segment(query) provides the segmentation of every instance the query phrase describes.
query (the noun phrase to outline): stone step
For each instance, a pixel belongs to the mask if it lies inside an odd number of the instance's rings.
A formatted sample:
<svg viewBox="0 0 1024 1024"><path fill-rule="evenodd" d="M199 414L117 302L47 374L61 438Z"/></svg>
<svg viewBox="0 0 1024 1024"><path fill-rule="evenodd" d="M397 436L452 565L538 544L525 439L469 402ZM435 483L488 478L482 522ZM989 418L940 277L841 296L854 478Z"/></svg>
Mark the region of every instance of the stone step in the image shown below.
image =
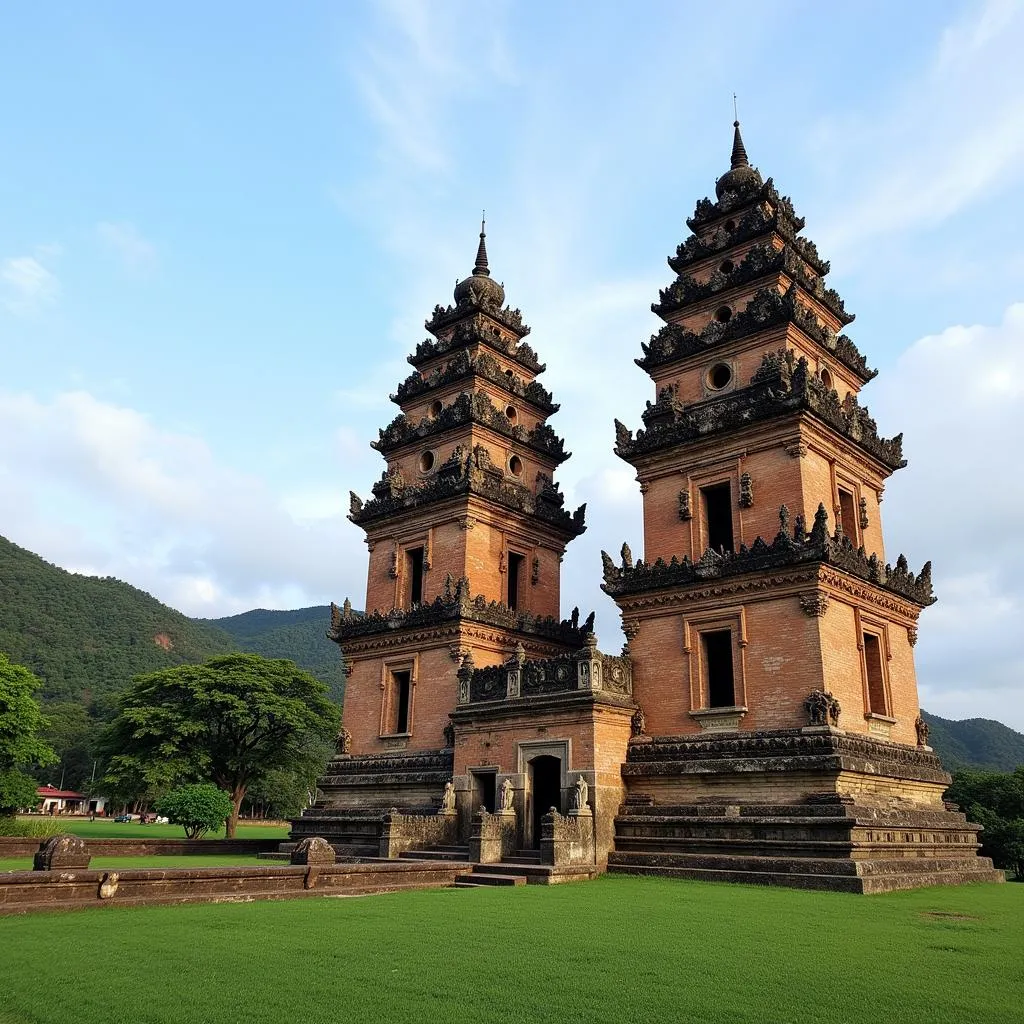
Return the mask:
<svg viewBox="0 0 1024 1024"><path fill-rule="evenodd" d="M652 836L634 837L616 835L615 840L615 850L624 853L633 852L647 854L683 855L690 854L710 855L715 854L765 856L849 858L855 846L849 840L839 841L791 839L787 840L752 839L729 837L656 837Z"/></svg>
<svg viewBox="0 0 1024 1024"><path fill-rule="evenodd" d="M654 869L684 869L707 870L744 873L858 876L858 863L850 859L832 858L792 857L748 856L719 853L661 853L616 851L609 853L609 870L612 866L628 868L639 867Z"/></svg>
<svg viewBox="0 0 1024 1024"><path fill-rule="evenodd" d="M516 854L518 855L507 856L502 863L513 865L541 865L539 853L536 857Z"/></svg>
<svg viewBox="0 0 1024 1024"><path fill-rule="evenodd" d="M468 848L447 850L435 848L403 851L398 855L399 859L460 862L469 862Z"/></svg>
<svg viewBox="0 0 1024 1024"><path fill-rule="evenodd" d="M608 873L681 878L704 881L783 886L797 888L857 893L868 891L865 885L865 880L857 876L818 874L777 873L685 867L652 867L640 865L618 865L609 861Z"/></svg>
<svg viewBox="0 0 1024 1024"><path fill-rule="evenodd" d="M470 872L459 876L454 883L455 887L504 886L525 886L528 880L525 876L517 874L508 874L491 871L487 872L479 871L475 868Z"/></svg>

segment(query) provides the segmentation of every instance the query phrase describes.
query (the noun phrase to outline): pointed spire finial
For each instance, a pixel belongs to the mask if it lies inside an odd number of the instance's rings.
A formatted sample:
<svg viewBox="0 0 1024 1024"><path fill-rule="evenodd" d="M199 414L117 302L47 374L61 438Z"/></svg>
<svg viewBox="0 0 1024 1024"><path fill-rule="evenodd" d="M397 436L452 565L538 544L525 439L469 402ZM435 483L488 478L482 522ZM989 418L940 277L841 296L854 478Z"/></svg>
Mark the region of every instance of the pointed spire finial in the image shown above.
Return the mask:
<svg viewBox="0 0 1024 1024"><path fill-rule="evenodd" d="M748 167L749 163L746 151L740 132L740 125L736 105L736 97L734 93L734 113L735 119L733 123L734 129L734 138L731 156L731 169L736 169L742 167Z"/></svg>
<svg viewBox="0 0 1024 1024"><path fill-rule="evenodd" d="M484 210L482 214L481 227L479 238L480 239L476 256L476 260L473 272L474 276L489 276L488 261L485 241L486 237L485 224L486 211Z"/></svg>

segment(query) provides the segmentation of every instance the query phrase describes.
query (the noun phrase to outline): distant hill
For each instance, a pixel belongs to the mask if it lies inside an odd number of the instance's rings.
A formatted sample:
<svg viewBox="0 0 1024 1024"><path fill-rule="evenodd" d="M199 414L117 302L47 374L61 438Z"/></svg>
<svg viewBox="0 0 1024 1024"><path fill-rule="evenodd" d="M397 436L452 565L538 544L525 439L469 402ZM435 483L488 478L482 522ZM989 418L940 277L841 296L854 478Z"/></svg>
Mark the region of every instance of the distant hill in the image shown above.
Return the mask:
<svg viewBox="0 0 1024 1024"><path fill-rule="evenodd" d="M194 620L165 605L147 593L119 580L71 574L0 536L0 648L14 661L26 665L43 683L44 701L73 701L102 714L110 707L113 698L135 675L185 663L197 662L239 648L234 637L210 624Z"/></svg>
<svg viewBox="0 0 1024 1024"><path fill-rule="evenodd" d="M998 771L1012 771L1019 765L1024 764L1024 735L996 721L987 719L947 720L922 710L922 716L930 726L929 742L948 771L961 767L975 767Z"/></svg>
<svg viewBox="0 0 1024 1024"><path fill-rule="evenodd" d="M196 621L228 633L242 649L268 657L286 658L309 671L329 686L332 698L340 702L343 698L345 681L340 650L336 644L326 638L326 634L330 621L330 607L325 605L294 610L278 611L259 609L224 618Z"/></svg>

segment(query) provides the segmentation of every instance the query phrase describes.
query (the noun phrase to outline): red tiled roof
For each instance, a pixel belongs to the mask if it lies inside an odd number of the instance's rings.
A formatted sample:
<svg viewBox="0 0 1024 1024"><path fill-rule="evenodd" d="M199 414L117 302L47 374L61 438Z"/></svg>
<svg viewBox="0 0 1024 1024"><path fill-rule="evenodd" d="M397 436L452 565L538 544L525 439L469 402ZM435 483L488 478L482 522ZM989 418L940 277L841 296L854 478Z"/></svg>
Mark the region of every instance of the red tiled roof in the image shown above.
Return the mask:
<svg viewBox="0 0 1024 1024"><path fill-rule="evenodd" d="M41 786L37 788L37 796L45 798L85 799L85 794L73 791L60 790L50 786Z"/></svg>

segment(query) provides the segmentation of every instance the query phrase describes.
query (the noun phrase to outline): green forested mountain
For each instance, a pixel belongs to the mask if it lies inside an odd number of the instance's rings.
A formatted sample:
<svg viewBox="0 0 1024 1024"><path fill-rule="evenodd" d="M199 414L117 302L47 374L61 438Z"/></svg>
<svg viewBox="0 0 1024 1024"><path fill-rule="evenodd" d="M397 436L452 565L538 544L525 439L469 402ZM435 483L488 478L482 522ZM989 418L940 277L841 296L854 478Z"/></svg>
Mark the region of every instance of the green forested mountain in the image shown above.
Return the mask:
<svg viewBox="0 0 1024 1024"><path fill-rule="evenodd" d="M966 766L977 767L998 771L1011 772L1024 762L1024 735L996 721L986 719L946 720L922 710L922 717L930 724L929 742L942 761L945 768L950 771Z"/></svg>
<svg viewBox="0 0 1024 1024"><path fill-rule="evenodd" d="M274 658L287 658L309 671L329 686L332 699L339 701L343 700L344 682L341 654L337 645L327 639L326 634L330 621L330 607L325 605L285 611L258 609L228 617L200 621L224 631L232 636L239 647L244 650Z"/></svg>
<svg viewBox="0 0 1024 1024"><path fill-rule="evenodd" d="M188 662L196 662L239 647L230 635L210 624L192 620L131 585L112 578L101 579L69 573L0 537L0 651L29 668L43 683L42 699L47 702L75 702L102 712L135 675Z"/></svg>

